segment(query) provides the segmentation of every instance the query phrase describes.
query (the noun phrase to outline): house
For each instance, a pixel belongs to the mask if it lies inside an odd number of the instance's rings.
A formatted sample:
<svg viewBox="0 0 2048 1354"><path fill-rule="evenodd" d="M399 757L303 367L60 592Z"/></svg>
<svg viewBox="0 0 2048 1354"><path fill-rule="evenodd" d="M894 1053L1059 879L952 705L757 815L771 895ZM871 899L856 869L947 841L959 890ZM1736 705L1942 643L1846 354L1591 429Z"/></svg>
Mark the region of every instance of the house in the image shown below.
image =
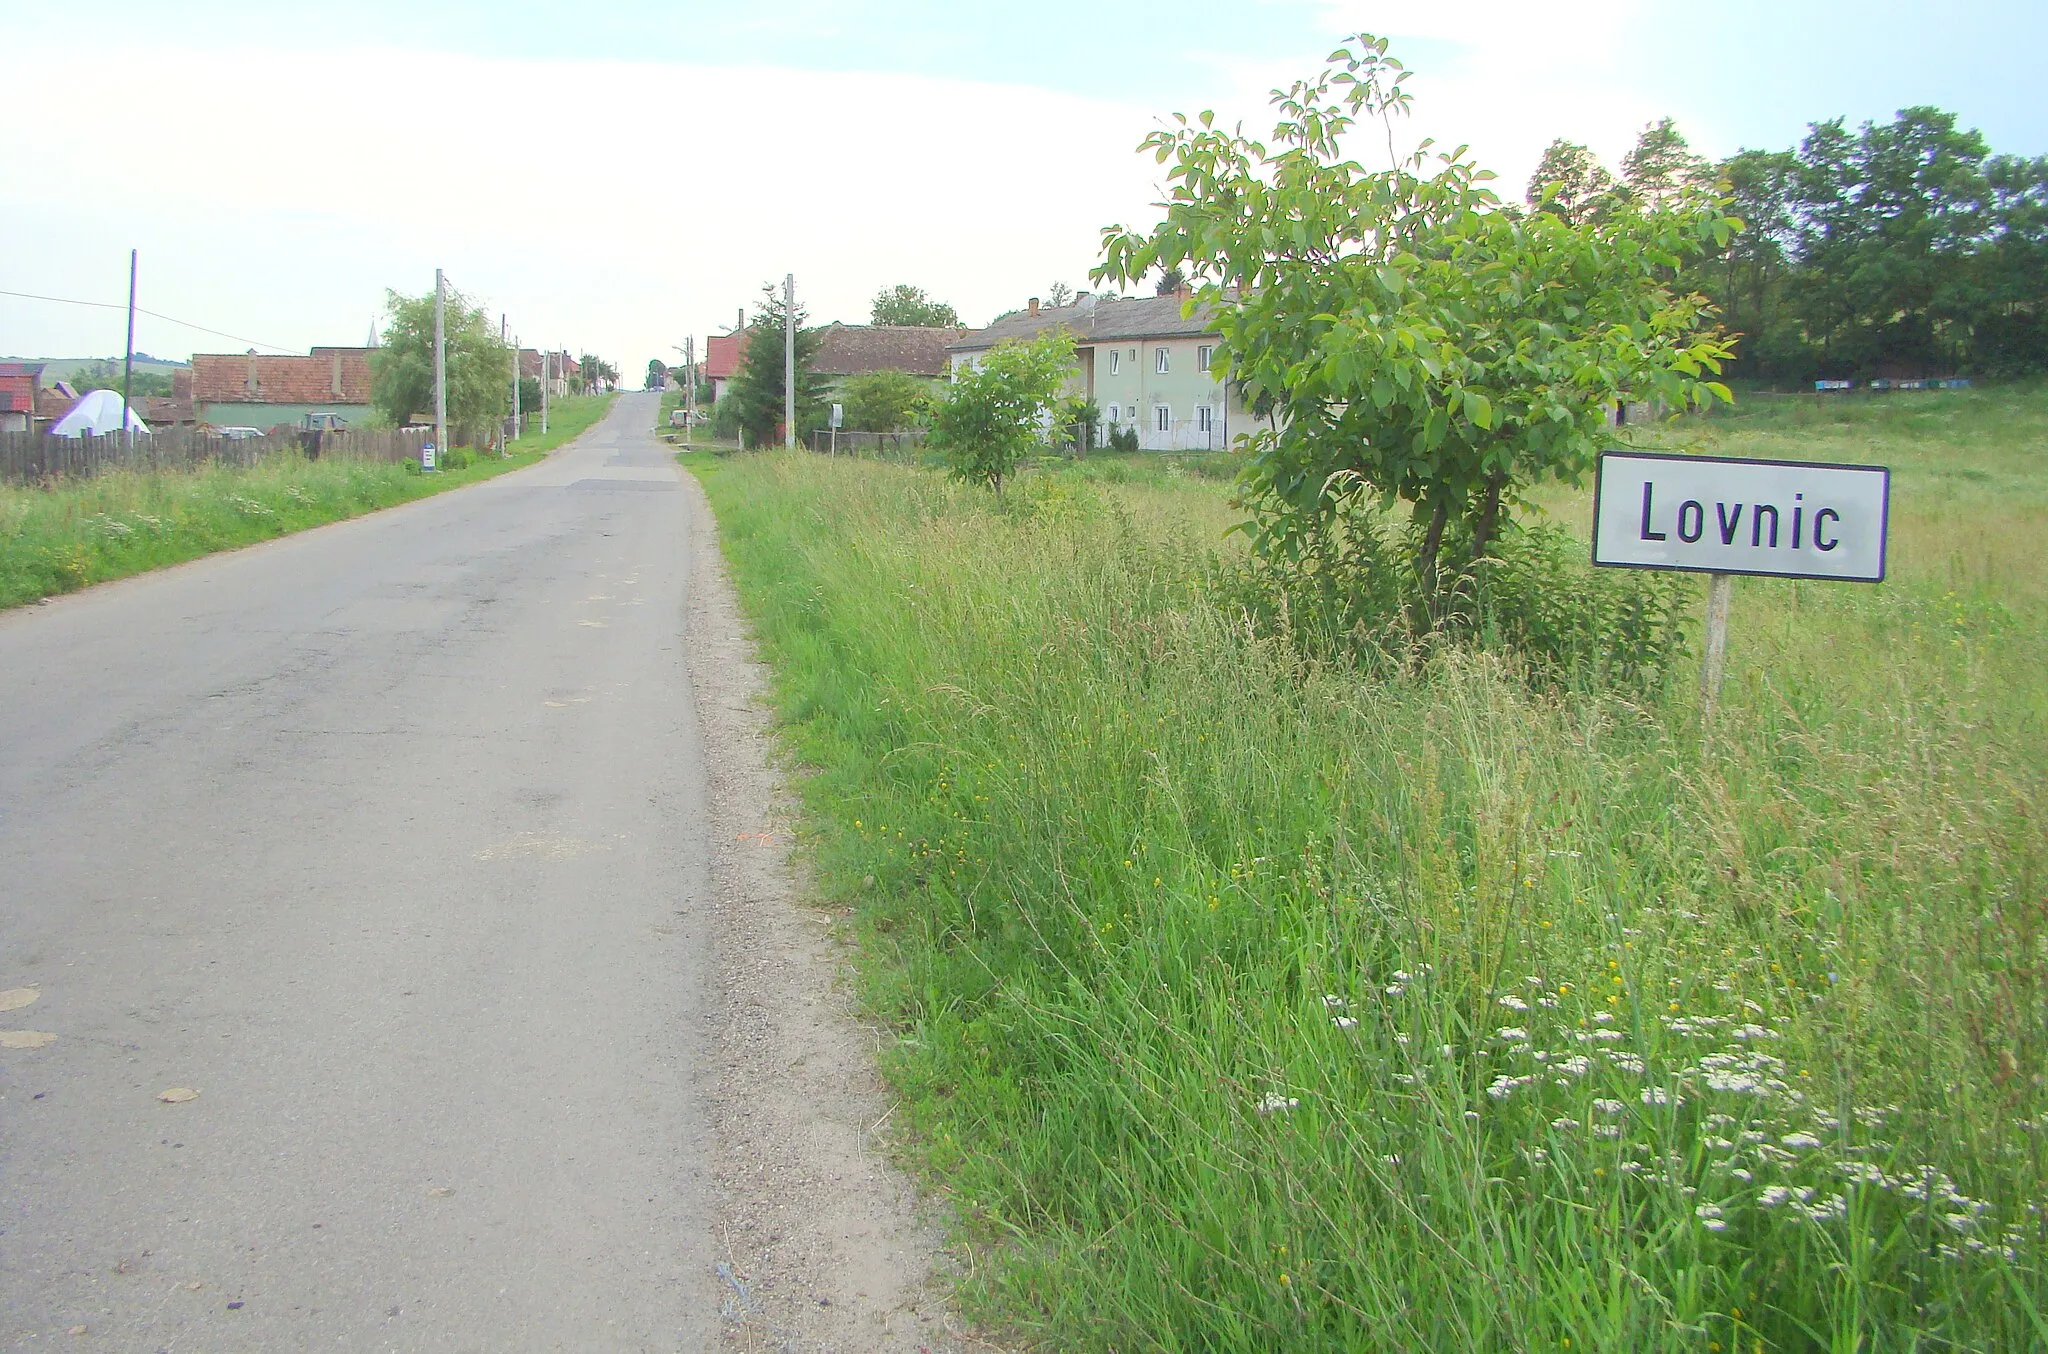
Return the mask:
<svg viewBox="0 0 2048 1354"><path fill-rule="evenodd" d="M268 429L282 425L296 427L308 413L336 414L351 424L366 422L372 415L369 347L316 347L307 355L197 354L192 357L190 396L196 421L217 426L244 426Z"/></svg>
<svg viewBox="0 0 2048 1354"><path fill-rule="evenodd" d="M702 367L702 378L711 382L713 389L713 403L722 400L731 381L738 370L747 334L746 330L740 329L726 335L710 335L706 341L706 352Z"/></svg>
<svg viewBox="0 0 2048 1354"><path fill-rule="evenodd" d="M1143 450L1226 450L1233 435L1248 429L1250 415L1214 358L1218 338L1203 311L1183 316L1185 293L1143 298L1096 297L1084 291L1065 307L1045 307L1032 297L1025 310L1012 313L946 346L954 379L963 368L977 364L996 345L1064 329L1075 339L1077 365L1070 392L1094 403L1103 413L1097 442L1105 442L1113 429L1135 429Z"/></svg>
<svg viewBox="0 0 2048 1354"><path fill-rule="evenodd" d="M38 415L37 398L45 363L11 362L0 363L0 432L33 432Z"/></svg>
<svg viewBox="0 0 2048 1354"><path fill-rule="evenodd" d="M813 372L824 378L827 387L835 392L847 377L886 370L899 371L935 382L945 379L950 369L947 347L972 333L966 329L905 326L850 325L834 322L817 331L819 343L810 365Z"/></svg>

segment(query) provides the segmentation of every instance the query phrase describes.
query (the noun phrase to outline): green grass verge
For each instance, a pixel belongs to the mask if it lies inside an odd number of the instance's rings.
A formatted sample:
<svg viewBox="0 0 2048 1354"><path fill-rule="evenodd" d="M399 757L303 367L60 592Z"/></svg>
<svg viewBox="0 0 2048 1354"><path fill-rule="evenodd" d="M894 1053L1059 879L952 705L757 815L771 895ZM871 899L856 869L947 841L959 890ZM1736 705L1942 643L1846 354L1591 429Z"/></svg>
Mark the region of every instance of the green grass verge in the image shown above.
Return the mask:
<svg viewBox="0 0 2048 1354"><path fill-rule="evenodd" d="M552 451L579 436L607 413L617 396L613 393L587 396L572 396L551 400L549 407L548 432L542 435L537 412L530 412L526 434L512 441L508 448L509 452L542 454Z"/></svg>
<svg viewBox="0 0 2048 1354"><path fill-rule="evenodd" d="M1212 601L1225 491L1183 470L1103 462L1023 476L1002 508L925 470L796 454L684 458L710 492L739 590L771 662L821 888L859 933L866 999L896 1035L884 1055L907 1151L959 1208L971 1310L1058 1350L1848 1350L2040 1347L2044 1342L2044 1056L2048 1052L2047 605L2016 563L2037 550L2048 467L2038 449L2040 395L1983 393L1952 430L1909 428L1891 445L1772 413L1686 433L1813 459L1898 459L1897 527L1912 544L1882 587L1739 580L1728 691L1714 737L1702 743L1686 683L1653 701L1535 692L1496 657L1459 652L1390 682L1311 664ZM1936 525L1982 483L1967 539Z"/></svg>
<svg viewBox="0 0 2048 1354"><path fill-rule="evenodd" d="M549 432L513 440L505 460L482 458L462 469L422 476L403 464L324 459L314 463L288 452L250 469L212 468L189 472L117 473L42 487L0 487L0 608L10 607L389 507L475 482L526 466L583 432L604 415L614 396L565 398L552 404Z"/></svg>

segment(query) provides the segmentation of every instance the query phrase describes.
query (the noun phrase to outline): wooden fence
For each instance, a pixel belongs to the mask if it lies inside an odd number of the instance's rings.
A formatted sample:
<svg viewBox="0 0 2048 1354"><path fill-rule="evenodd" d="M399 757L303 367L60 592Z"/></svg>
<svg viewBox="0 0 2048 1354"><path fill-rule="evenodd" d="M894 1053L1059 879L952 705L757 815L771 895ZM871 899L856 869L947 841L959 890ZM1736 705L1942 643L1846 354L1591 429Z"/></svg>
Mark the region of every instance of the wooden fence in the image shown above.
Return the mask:
<svg viewBox="0 0 2048 1354"><path fill-rule="evenodd" d="M178 471L210 466L249 467L277 455L393 462L416 459L432 431L421 429L381 430L295 431L232 439L181 428L169 428L147 435L66 438L16 432L0 432L0 484L32 484L59 479L89 477L111 471Z"/></svg>

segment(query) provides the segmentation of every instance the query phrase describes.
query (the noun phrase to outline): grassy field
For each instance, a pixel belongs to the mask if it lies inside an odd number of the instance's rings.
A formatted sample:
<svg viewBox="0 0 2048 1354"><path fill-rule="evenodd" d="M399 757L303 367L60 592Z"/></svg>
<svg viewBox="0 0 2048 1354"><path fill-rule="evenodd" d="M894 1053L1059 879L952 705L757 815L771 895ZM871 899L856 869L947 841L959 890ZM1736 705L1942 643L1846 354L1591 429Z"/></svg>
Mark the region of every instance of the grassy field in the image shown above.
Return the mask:
<svg viewBox="0 0 2048 1354"><path fill-rule="evenodd" d="M325 459L312 463L291 452L249 469L214 468L188 472L116 473L40 487L0 487L0 607L9 607L388 507L520 468L587 429L609 406L608 396L556 401L546 438L536 434L513 442L505 460L480 459L466 468L421 476L402 464Z"/></svg>
<svg viewBox="0 0 2048 1354"><path fill-rule="evenodd" d="M958 1207L970 1309L1024 1339L1062 1350L1767 1350L2012 1349L2048 1345L2043 1205L2048 974L2048 736L2042 551L2048 490L2048 398L1991 390L1892 405L1786 402L1662 434L1695 447L1896 464L1894 577L1881 587L1740 581L1723 715L1703 739L1685 673L1655 697L1538 691L1499 656L1460 651L1388 680L1312 663L1216 600L1232 513L1210 463L1092 459L1024 475L1003 507L919 469L786 454L687 459L711 493L740 589L772 664L822 890L860 936L866 998L895 1035L885 1054L905 1152ZM1579 501L1558 494L1551 508L1583 529Z"/></svg>

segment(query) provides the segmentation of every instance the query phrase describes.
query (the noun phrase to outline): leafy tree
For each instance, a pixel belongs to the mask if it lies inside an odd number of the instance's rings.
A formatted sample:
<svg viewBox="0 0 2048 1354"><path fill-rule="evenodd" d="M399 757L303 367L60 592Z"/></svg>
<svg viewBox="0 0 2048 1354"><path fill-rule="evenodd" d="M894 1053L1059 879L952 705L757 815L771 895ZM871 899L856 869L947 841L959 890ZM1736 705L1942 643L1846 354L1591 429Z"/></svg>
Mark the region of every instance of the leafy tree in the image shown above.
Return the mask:
<svg viewBox="0 0 2048 1354"><path fill-rule="evenodd" d="M1048 287L1046 295L1047 305L1056 308L1064 307L1072 303L1075 291L1068 285L1060 281L1056 281Z"/></svg>
<svg viewBox="0 0 2048 1354"><path fill-rule="evenodd" d="M1527 186L1525 200L1532 209L1552 213L1574 224L1596 220L1610 212L1616 204L1616 181L1586 146L1559 138L1548 146Z"/></svg>
<svg viewBox="0 0 2048 1354"><path fill-rule="evenodd" d="M1155 296L1169 296L1178 291L1186 285L1186 275L1180 267L1170 267L1162 270L1155 284Z"/></svg>
<svg viewBox="0 0 2048 1354"><path fill-rule="evenodd" d="M667 364L660 358L649 359L646 371L645 388L651 390L658 390L664 387L668 373Z"/></svg>
<svg viewBox="0 0 2048 1354"><path fill-rule="evenodd" d="M583 353L578 360L578 371L583 393L592 394L615 388L621 374L616 367L591 353Z"/></svg>
<svg viewBox="0 0 2048 1354"><path fill-rule="evenodd" d="M922 289L908 284L898 284L882 289L874 299L871 312L871 323L878 325L924 327L958 327L961 321L952 305L931 300Z"/></svg>
<svg viewBox="0 0 2048 1354"><path fill-rule="evenodd" d="M928 444L943 454L952 473L959 479L988 485L1000 497L1004 481L1012 476L1021 459L1049 446L1052 427L1062 407L1062 393L1074 370L1074 344L1071 335L1060 329L1025 342L1000 343L971 367L964 368L931 404Z"/></svg>
<svg viewBox="0 0 2048 1354"><path fill-rule="evenodd" d="M763 286L763 302L756 310L748 328L740 365L730 383L725 402L731 401L744 445L760 447L775 444L784 417L785 367L784 304L780 290L771 283ZM796 406L799 432L823 421L823 380L810 369L820 340L816 330L803 327L807 311L800 304L795 308Z"/></svg>
<svg viewBox="0 0 2048 1354"><path fill-rule="evenodd" d="M1522 491L1541 479L1576 480L1607 441L1606 412L1623 394L1680 408L1729 395L1709 380L1729 349L1712 335L1706 302L1666 285L1674 268L1735 230L1710 199L1689 193L1668 208L1576 223L1548 211L1525 215L1503 210L1484 172L1458 154L1433 154L1427 144L1386 172L1369 172L1342 152L1341 137L1363 117L1391 121L1406 110L1405 69L1386 56L1386 40L1361 33L1319 74L1273 96L1282 116L1267 144L1215 126L1213 115L1180 116L1142 144L1171 169L1165 219L1145 235L1115 225L1104 230L1104 260L1092 276L1129 282L1156 268L1186 267L1222 338L1218 357L1255 403L1270 401L1273 421L1245 436L1247 530L1267 558L1305 562L1327 543L1331 524L1363 495L1407 506L1422 535L1414 554L1423 579L1432 580L1452 525L1470 558L1484 557Z"/></svg>
<svg viewBox="0 0 2048 1354"><path fill-rule="evenodd" d="M1633 204L1653 210L1666 208L1710 185L1712 178L1710 167L1704 157L1694 154L1671 118L1665 117L1647 126L1639 135L1635 145L1622 160L1621 173L1625 197Z"/></svg>
<svg viewBox="0 0 2048 1354"><path fill-rule="evenodd" d="M894 370L882 370L850 376L843 383L841 389L847 424L851 428L878 433L893 433L906 426L929 392L928 383L905 372Z"/></svg>
<svg viewBox="0 0 2048 1354"><path fill-rule="evenodd" d="M541 385L538 377L522 376L519 382L519 409L527 416L537 419L542 406Z"/></svg>
<svg viewBox="0 0 2048 1354"><path fill-rule="evenodd" d="M446 343L447 412L453 444L476 445L489 439L492 426L509 411L513 353L499 338L497 327L483 309L459 292L449 291L444 298L444 330ZM372 403L383 418L396 425L434 412L434 294L410 296L387 290L387 322L379 347L369 355L372 378Z"/></svg>

